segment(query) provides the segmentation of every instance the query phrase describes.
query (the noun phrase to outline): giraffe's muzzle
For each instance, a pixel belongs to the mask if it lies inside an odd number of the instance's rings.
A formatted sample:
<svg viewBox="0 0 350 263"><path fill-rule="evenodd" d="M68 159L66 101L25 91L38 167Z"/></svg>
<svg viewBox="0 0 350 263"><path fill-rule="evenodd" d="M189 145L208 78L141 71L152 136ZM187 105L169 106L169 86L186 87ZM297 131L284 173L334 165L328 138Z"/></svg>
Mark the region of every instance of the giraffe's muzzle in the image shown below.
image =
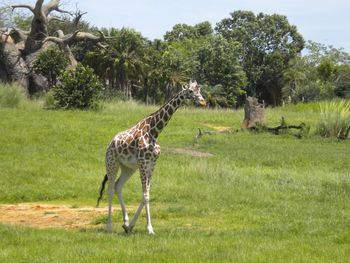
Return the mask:
<svg viewBox="0 0 350 263"><path fill-rule="evenodd" d="M202 107L206 107L206 103L204 99L203 99L199 101L199 105Z"/></svg>

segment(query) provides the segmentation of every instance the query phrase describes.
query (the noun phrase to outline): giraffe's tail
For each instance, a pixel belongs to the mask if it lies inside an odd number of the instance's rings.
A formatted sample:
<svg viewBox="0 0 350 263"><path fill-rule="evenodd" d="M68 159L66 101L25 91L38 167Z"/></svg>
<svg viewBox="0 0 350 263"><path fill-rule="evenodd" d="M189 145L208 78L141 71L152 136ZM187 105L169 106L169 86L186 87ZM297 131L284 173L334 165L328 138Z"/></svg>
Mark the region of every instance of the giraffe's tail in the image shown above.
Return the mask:
<svg viewBox="0 0 350 263"><path fill-rule="evenodd" d="M96 207L100 206L99 205L99 203L102 198L104 189L105 189L105 185L108 180L108 178L107 173L104 177L104 178L101 185L100 194L97 200L97 204Z"/></svg>

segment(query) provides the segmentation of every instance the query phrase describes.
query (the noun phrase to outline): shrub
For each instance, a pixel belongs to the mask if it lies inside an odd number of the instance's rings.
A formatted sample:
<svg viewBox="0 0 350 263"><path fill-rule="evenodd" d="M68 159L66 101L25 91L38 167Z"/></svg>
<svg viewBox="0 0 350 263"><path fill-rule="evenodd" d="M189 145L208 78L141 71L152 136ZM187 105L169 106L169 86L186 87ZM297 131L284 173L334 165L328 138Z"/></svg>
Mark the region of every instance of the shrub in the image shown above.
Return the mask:
<svg viewBox="0 0 350 263"><path fill-rule="evenodd" d="M71 109L80 109L97 108L97 97L102 88L102 85L94 73L92 69L88 67L84 67L82 64L78 64L77 69L69 69L63 72L59 78L60 82L59 84L53 87L53 91L54 105L56 108Z"/></svg>
<svg viewBox="0 0 350 263"><path fill-rule="evenodd" d="M348 135L350 128L350 101L340 100L341 101L336 101L320 103L320 114L321 114L319 123L317 129L317 133L322 136L327 137L336 137L339 139L345 139Z"/></svg>
<svg viewBox="0 0 350 263"><path fill-rule="evenodd" d="M25 100L25 94L23 88L17 85L13 84L9 85L9 84L0 83L0 107L17 108L21 103L21 102Z"/></svg>
<svg viewBox="0 0 350 263"><path fill-rule="evenodd" d="M42 75L47 78L49 88L50 88L55 85L56 85L57 80L61 72L67 68L68 62L65 56L64 52L60 51L58 48L54 47L53 48L49 48L46 50L40 53L34 62L33 65L34 72Z"/></svg>
<svg viewBox="0 0 350 263"><path fill-rule="evenodd" d="M322 100L330 99L334 98L335 94L335 90L336 86L331 82L313 81L309 81L308 83L296 86L297 87L292 88L288 85L282 88L282 92L284 100L296 103L303 101L304 102L308 102Z"/></svg>
<svg viewBox="0 0 350 263"><path fill-rule="evenodd" d="M47 109L55 109L55 99L53 94L54 94L53 90L51 90L45 93L43 99L44 97L44 108Z"/></svg>

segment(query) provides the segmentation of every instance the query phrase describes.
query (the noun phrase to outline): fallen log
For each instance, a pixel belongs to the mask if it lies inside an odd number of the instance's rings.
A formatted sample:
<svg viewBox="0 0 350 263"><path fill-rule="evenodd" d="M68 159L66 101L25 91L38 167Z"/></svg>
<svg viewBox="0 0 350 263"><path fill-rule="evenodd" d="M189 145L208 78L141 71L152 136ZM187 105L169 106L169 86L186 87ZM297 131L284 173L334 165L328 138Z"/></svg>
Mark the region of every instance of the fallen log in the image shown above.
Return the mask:
<svg viewBox="0 0 350 263"><path fill-rule="evenodd" d="M239 130L235 129L237 130L227 129L229 130L213 131L203 131L202 129L198 128L198 134L194 137L193 144L194 144L198 143L198 139L199 139L205 135L210 135L222 133L229 133L229 134L238 132Z"/></svg>
<svg viewBox="0 0 350 263"><path fill-rule="evenodd" d="M246 130L260 132L269 132L274 134L277 135L281 134L281 131L286 131L290 129L295 129L301 131L299 133L294 135L298 138L301 138L306 134L309 132L309 127L304 123L299 124L301 125L288 125L285 121L284 117L282 117L280 125L275 127L268 127L264 125L259 125L259 124L249 128L245 129L241 128L241 131ZM231 134L239 132L239 130L237 129L231 129L220 131L203 131L202 129L198 128L198 134L194 137L193 144L196 144L200 138L206 135L211 135L223 133L227 133Z"/></svg>

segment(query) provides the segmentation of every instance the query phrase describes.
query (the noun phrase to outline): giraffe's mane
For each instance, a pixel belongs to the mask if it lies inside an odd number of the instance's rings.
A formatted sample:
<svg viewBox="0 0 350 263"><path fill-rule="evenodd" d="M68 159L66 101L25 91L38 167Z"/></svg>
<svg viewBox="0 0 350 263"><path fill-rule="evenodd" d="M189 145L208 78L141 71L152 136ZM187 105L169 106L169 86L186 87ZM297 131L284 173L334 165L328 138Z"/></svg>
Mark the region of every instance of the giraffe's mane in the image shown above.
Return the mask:
<svg viewBox="0 0 350 263"><path fill-rule="evenodd" d="M164 109L165 106L169 104L170 100L171 101L181 93L183 91L179 91L181 92L178 92L169 99L168 100L165 104L164 104L156 111L148 115L146 118L153 116L157 114Z"/></svg>

